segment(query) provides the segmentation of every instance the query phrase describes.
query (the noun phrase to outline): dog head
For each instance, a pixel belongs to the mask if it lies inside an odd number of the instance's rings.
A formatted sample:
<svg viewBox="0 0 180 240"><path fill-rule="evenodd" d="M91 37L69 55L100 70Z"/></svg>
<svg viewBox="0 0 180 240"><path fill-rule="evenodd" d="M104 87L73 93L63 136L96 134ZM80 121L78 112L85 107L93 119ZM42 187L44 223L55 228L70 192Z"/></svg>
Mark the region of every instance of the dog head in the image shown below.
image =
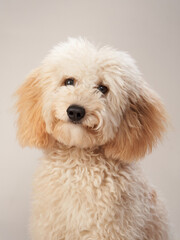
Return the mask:
<svg viewBox="0 0 180 240"><path fill-rule="evenodd" d="M52 141L57 141L66 147L91 148L98 146L102 149L107 157L129 161L143 157L147 152L152 150L152 148L165 130L166 116L163 106L158 97L147 85L143 80L140 73L131 57L126 53L117 51L109 47L105 47L98 49L86 40L81 39L69 39L68 42L57 45L44 60L39 68L35 69L29 76L24 84L17 91L18 99L17 103L18 121L18 136L20 141L23 146L34 146L40 148L47 148Z"/></svg>

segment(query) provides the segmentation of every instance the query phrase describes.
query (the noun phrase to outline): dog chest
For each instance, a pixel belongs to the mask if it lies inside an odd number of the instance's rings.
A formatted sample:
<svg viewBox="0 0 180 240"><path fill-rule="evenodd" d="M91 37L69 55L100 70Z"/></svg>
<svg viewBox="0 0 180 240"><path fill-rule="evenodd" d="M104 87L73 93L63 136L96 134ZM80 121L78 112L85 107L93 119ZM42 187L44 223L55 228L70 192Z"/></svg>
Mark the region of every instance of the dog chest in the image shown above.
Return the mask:
<svg viewBox="0 0 180 240"><path fill-rule="evenodd" d="M35 229L43 228L42 232L53 232L65 237L67 233L74 235L83 234L88 235L90 230L94 231L94 234L103 229L104 232L112 231L119 236L130 230L136 218L136 227L137 233L142 227L143 220L141 216L143 211L147 212L145 206L149 199L149 191L148 187L143 186L144 182L137 177L137 168L134 175L134 166L122 165L117 162L109 162L96 158L92 157L85 162L81 160L76 161L70 158L65 162L43 159L36 174L34 185L33 218L32 224L36 224ZM119 226L124 226L120 230ZM72 239L71 237L66 239Z"/></svg>

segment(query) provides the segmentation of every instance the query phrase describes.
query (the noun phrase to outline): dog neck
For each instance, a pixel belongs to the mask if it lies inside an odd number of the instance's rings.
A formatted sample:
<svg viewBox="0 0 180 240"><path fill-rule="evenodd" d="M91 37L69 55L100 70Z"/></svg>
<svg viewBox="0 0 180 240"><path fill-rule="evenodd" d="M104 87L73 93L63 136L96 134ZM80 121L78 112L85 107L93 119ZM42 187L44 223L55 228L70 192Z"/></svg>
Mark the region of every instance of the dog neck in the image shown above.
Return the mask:
<svg viewBox="0 0 180 240"><path fill-rule="evenodd" d="M69 147L64 145L56 141L53 145L44 151L47 160L53 162L57 162L59 163L61 167L70 168L75 168L80 166L83 167L90 167L88 168L96 167L100 165L116 168L121 168L130 164L126 163L125 163L121 161L112 159L110 158L107 159L104 154L102 149L101 146L96 147L92 148L88 148L84 149L85 148Z"/></svg>
<svg viewBox="0 0 180 240"><path fill-rule="evenodd" d="M94 157L100 156L103 157L103 152L100 146L98 146L91 148L79 148L75 146L69 147L63 144L56 141L52 143L51 144L48 148L44 150L45 155L49 156L52 159L62 159L63 156L63 159L67 159L71 157L76 159L77 157L80 161L80 159L86 159L87 155L91 156L91 157L95 156Z"/></svg>

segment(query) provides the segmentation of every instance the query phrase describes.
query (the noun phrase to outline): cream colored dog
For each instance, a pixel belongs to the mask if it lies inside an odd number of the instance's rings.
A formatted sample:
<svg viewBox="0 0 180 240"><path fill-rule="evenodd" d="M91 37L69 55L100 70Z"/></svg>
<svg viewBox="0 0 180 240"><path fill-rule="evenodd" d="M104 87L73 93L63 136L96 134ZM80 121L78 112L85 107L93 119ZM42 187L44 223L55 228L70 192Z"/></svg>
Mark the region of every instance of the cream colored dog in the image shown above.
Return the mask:
<svg viewBox="0 0 180 240"><path fill-rule="evenodd" d="M147 152L151 152L153 147L161 137L166 125L166 114L158 96L151 90L143 80L140 73L131 57L126 53L117 51L109 47L96 48L86 40L80 39L70 39L65 43L60 44L53 49L40 66L31 73L27 80L17 92L18 98L17 106L18 116L18 137L22 145L43 149L44 156L40 161L34 181L33 202L31 225L32 240L77 240L81 239L106 240L170 240L166 212L154 189L146 181L136 160L142 158Z"/></svg>

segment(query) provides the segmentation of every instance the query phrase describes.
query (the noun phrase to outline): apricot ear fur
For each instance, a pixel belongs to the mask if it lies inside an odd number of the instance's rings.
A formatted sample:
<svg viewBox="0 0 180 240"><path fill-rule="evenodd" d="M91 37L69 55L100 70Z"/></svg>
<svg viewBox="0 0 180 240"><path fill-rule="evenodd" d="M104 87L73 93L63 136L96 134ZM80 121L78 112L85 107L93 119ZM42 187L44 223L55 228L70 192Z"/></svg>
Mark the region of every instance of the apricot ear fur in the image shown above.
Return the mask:
<svg viewBox="0 0 180 240"><path fill-rule="evenodd" d="M156 145L158 139L161 139L162 135L166 128L166 122L167 116L163 106L160 100L156 94L147 88L140 97L135 101L129 100L129 105L123 116L120 127L116 136L113 141L109 142L104 148L104 150L106 157L115 159L119 159L126 162L130 162L134 160L137 160L145 156L146 153L151 152L154 145Z"/></svg>
<svg viewBox="0 0 180 240"><path fill-rule="evenodd" d="M16 94L15 94L18 98L16 105L16 109L18 114L18 122L17 120L18 131L17 135L20 142L22 146L26 146L42 148L46 147L48 144L48 135L46 131L46 128L45 123L42 116L42 90L40 84L41 76L41 72L40 68L38 68L31 73L24 84L17 90Z"/></svg>

